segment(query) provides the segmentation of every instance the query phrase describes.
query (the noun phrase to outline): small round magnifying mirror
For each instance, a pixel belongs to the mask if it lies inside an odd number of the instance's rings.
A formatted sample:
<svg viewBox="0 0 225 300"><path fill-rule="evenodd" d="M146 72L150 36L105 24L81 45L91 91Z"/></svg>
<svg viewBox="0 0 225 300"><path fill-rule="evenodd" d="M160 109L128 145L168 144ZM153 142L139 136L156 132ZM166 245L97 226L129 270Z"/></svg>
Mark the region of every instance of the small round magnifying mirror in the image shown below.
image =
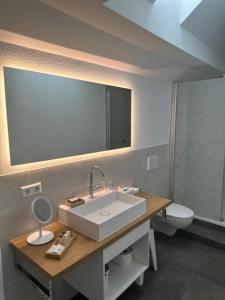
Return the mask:
<svg viewBox="0 0 225 300"><path fill-rule="evenodd" d="M53 214L53 210L51 204L48 199L40 197L36 198L32 201L32 203L31 208L33 216L36 219L39 224L39 230L29 235L27 239L27 242L32 245L41 245L49 242L54 238L54 234L50 231L42 230L41 225L50 222L52 218Z"/></svg>

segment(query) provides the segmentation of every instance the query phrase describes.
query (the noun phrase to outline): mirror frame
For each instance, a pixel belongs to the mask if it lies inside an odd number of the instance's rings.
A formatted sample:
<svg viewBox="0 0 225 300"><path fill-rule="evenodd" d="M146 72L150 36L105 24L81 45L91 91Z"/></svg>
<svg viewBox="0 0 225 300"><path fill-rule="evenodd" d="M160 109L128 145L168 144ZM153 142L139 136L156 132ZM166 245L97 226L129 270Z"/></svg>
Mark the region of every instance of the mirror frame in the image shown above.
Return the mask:
<svg viewBox="0 0 225 300"><path fill-rule="evenodd" d="M52 220L53 216L53 209L52 205L48 199L44 197L38 197L34 198L32 202L31 207L32 214L34 218L38 223L42 224L46 224L50 222ZM40 220L37 216L35 212L35 208L34 210L35 205L39 200L43 200L47 203L48 203L50 209L50 213L49 218L45 221Z"/></svg>
<svg viewBox="0 0 225 300"><path fill-rule="evenodd" d="M96 80L95 82L91 76L91 78L85 77L77 76L68 71L61 73L56 70L55 72L51 69L46 68L42 67L34 66L25 67L14 63L5 63L0 63L0 149L3 149L0 152L0 177L2 176L35 170L39 169L46 168L73 163L80 161L92 159L114 155L121 154L132 150L133 140L133 118L134 114L133 95L133 87L131 83L129 84L126 82L122 87L120 83L113 82L104 78L102 81ZM43 73L58 76L80 80L101 84L104 84L124 88L131 90L131 146L122 148L97 152L61 158L37 162L18 165L11 165L10 154L9 142L8 127L7 117L6 102L5 89L3 67L9 67L24 70Z"/></svg>

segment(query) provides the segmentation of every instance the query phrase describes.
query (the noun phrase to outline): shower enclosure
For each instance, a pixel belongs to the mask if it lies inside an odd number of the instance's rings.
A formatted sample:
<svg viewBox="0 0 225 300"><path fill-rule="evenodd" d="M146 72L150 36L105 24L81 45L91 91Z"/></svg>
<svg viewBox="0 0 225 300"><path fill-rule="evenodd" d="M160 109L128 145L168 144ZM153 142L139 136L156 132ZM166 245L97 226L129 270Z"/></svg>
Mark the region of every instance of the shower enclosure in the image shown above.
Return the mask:
<svg viewBox="0 0 225 300"><path fill-rule="evenodd" d="M210 222L224 225L225 211L225 182L224 168L225 160L225 79L214 79L174 84L171 135L171 172L170 193L175 202L182 204L189 207L194 211L196 218Z"/></svg>

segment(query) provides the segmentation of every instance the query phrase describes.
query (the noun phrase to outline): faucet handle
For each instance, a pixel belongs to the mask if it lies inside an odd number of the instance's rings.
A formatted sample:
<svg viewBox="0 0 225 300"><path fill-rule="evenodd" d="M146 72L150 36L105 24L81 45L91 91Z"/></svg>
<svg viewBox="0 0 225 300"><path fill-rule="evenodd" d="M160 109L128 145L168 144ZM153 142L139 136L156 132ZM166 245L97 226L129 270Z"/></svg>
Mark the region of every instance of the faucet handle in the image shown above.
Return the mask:
<svg viewBox="0 0 225 300"><path fill-rule="evenodd" d="M101 188L111 191L109 190L113 190L113 182L110 180L106 180L108 181L101 181L99 185L95 185L94 188L94 190L101 189Z"/></svg>
<svg viewBox="0 0 225 300"><path fill-rule="evenodd" d="M107 183L107 189L109 190L113 190L113 186L114 186L112 181L110 180L108 180Z"/></svg>
<svg viewBox="0 0 225 300"><path fill-rule="evenodd" d="M106 182L105 181L101 181L99 187L100 188L106 188Z"/></svg>

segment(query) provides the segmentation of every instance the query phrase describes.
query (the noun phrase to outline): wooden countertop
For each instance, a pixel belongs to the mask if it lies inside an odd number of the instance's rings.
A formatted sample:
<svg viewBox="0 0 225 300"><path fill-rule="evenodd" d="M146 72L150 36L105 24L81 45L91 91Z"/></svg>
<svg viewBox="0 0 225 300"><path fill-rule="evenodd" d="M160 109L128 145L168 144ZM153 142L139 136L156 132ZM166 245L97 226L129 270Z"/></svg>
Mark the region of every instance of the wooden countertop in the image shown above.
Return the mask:
<svg viewBox="0 0 225 300"><path fill-rule="evenodd" d="M63 274L76 266L95 253L111 244L145 221L170 204L172 200L170 200L156 196L149 195L142 192L137 195L138 196L146 199L146 213L106 238L100 241L96 241L74 230L71 230L76 233L77 237L62 259L56 260L45 258L45 252L50 247L50 243L39 246L34 246L28 245L26 239L28 234L15 239L10 242L14 249L27 258L31 262L43 271L44 273L52 278ZM56 222L46 226L45 229L52 230L55 234L56 237L60 231L64 231L69 227L59 222Z"/></svg>

